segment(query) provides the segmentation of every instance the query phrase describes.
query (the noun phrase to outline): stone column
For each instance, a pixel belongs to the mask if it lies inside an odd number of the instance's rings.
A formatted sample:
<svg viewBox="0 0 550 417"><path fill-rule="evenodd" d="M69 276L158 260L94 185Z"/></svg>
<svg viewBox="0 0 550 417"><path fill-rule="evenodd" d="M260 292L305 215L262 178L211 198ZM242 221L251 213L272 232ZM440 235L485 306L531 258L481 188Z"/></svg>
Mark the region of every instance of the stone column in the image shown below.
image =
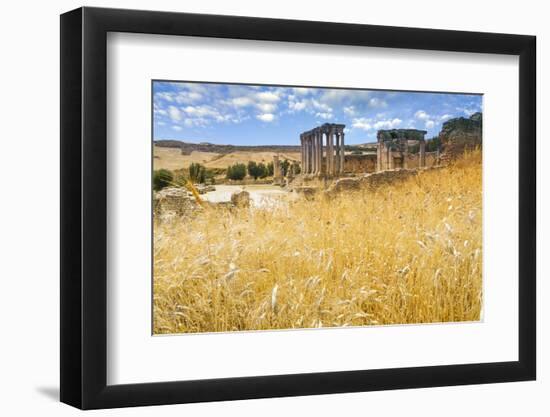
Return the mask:
<svg viewBox="0 0 550 417"><path fill-rule="evenodd" d="M327 155L328 176L333 176L334 174L334 151L333 136L334 132L333 132L332 128L329 128L327 135L328 150Z"/></svg>
<svg viewBox="0 0 550 417"><path fill-rule="evenodd" d="M382 148L381 150L382 143L378 137L377 148L377 155L376 170L377 172L382 170L381 162Z"/></svg>
<svg viewBox="0 0 550 417"><path fill-rule="evenodd" d="M317 130L315 133L315 139L317 142L318 149L317 156L317 174L321 174L321 171L323 167L323 137L319 131Z"/></svg>
<svg viewBox="0 0 550 417"><path fill-rule="evenodd" d="M278 155L274 155L273 158L273 167L274 179L276 179L280 177L279 170L280 166L279 165L279 159Z"/></svg>
<svg viewBox="0 0 550 417"><path fill-rule="evenodd" d="M305 165L304 160L305 157L304 152L304 136L302 135L300 135L300 165L302 168L302 172L304 172Z"/></svg>
<svg viewBox="0 0 550 417"><path fill-rule="evenodd" d="M334 174L336 175L339 171L339 152L340 148L339 143L339 133L336 129L334 132L334 143L335 147L334 164Z"/></svg>
<svg viewBox="0 0 550 417"><path fill-rule="evenodd" d="M308 143L307 136L304 136L304 173L307 174L308 172Z"/></svg>
<svg viewBox="0 0 550 417"><path fill-rule="evenodd" d="M313 146L313 141L311 135L311 134L308 135L309 151L309 164L308 171L310 174L313 173L313 157L314 153Z"/></svg>
<svg viewBox="0 0 550 417"><path fill-rule="evenodd" d="M402 144L403 148L403 165L402 167L406 169L407 167L408 169L408 141L409 140L405 139Z"/></svg>
<svg viewBox="0 0 550 417"><path fill-rule="evenodd" d="M311 174L312 172L312 143L311 138L308 134L308 173Z"/></svg>
<svg viewBox="0 0 550 417"><path fill-rule="evenodd" d="M387 162L386 169L393 169L393 157L391 148L391 144L388 144L387 147Z"/></svg>
<svg viewBox="0 0 550 417"><path fill-rule="evenodd" d="M312 135L310 133L309 137L310 147L310 165L309 172L312 173L314 172L314 143Z"/></svg>
<svg viewBox="0 0 550 417"><path fill-rule="evenodd" d="M425 146L425 141L423 140L421 140L419 146L419 166L421 167L425 167L426 165Z"/></svg>
<svg viewBox="0 0 550 417"><path fill-rule="evenodd" d="M344 135L344 131L342 130L340 134L340 174L343 174L344 172L345 158L345 154Z"/></svg>
<svg viewBox="0 0 550 417"><path fill-rule="evenodd" d="M318 146L315 132L311 133L313 148L313 158L312 156L313 164L313 173L317 175L318 165L318 160L317 156L318 150Z"/></svg>

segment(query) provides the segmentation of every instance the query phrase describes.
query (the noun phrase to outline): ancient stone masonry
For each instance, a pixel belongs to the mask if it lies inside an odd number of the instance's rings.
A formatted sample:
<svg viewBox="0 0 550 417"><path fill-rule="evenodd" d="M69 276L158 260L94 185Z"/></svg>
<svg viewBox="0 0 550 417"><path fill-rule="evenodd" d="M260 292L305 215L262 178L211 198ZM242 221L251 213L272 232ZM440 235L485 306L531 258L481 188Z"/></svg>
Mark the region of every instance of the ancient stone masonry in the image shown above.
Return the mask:
<svg viewBox="0 0 550 417"><path fill-rule="evenodd" d="M425 135L428 131L413 129L393 129L389 130L379 130L377 134L377 171L381 171L390 170L396 168L409 168L409 142L412 141L419 143L419 160L418 167L422 168L426 166Z"/></svg>
<svg viewBox="0 0 550 417"><path fill-rule="evenodd" d="M301 161L302 173L329 177L342 175L344 171L345 156L344 145L344 131L345 125L341 124L332 124L327 123L303 133L300 135L301 147Z"/></svg>
<svg viewBox="0 0 550 417"><path fill-rule="evenodd" d="M460 117L449 120L442 125L442 129L439 135L443 149L442 161L445 162L463 154L465 150L474 148L482 145L482 113L478 112L467 118Z"/></svg>

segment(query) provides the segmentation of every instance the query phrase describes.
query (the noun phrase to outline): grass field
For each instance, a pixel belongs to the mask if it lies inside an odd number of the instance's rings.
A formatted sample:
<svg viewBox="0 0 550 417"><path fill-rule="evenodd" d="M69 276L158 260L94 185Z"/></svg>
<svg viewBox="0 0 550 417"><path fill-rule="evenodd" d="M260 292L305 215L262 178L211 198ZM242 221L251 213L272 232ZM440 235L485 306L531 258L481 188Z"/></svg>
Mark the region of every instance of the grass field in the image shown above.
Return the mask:
<svg viewBox="0 0 550 417"><path fill-rule="evenodd" d="M482 176L480 152L475 152L443 169L424 172L401 183L385 186L376 190L342 194L333 199L319 198L313 201L300 200L268 210L254 209L211 209L192 220L154 224L154 333L159 334L189 332L206 332L416 323L475 321L480 319L482 303Z"/></svg>

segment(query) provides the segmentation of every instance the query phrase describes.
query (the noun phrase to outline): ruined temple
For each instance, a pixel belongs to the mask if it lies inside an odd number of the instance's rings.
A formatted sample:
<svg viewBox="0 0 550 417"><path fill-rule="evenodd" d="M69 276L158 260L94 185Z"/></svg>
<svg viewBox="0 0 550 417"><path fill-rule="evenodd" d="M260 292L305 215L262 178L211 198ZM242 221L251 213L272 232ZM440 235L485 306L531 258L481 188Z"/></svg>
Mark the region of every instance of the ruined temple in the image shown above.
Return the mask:
<svg viewBox="0 0 550 417"><path fill-rule="evenodd" d="M413 129L392 129L390 130L379 130L377 134L377 171L382 171L390 169L401 168L426 167L425 135L428 131ZM412 157L409 152L411 143L419 145L419 151L418 158Z"/></svg>
<svg viewBox="0 0 550 417"><path fill-rule="evenodd" d="M328 177L341 175L344 171L345 158L344 141L344 131L345 125L341 124L332 124L326 123L311 130L304 132L300 135L301 147L301 165L303 174L310 174Z"/></svg>

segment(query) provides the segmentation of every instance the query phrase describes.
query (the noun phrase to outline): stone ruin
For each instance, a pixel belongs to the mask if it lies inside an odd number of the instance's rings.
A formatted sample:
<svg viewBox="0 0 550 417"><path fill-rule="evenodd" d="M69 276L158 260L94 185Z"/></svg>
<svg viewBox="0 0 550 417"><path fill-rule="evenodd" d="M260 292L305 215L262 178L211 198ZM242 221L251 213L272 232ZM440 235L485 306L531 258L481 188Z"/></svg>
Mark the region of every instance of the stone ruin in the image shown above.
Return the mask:
<svg viewBox="0 0 550 417"><path fill-rule="evenodd" d="M164 215L173 215L182 216L189 215L197 209L198 205L194 199L188 195L186 188L172 187L168 187L154 193L153 204L153 209L154 215L160 217Z"/></svg>
<svg viewBox="0 0 550 417"><path fill-rule="evenodd" d="M303 174L310 174L320 176L331 177L343 174L344 170L345 155L344 148L344 131L345 125L341 124L332 124L326 123L311 130L305 132L300 135L301 147L301 165Z"/></svg>
<svg viewBox="0 0 550 417"><path fill-rule="evenodd" d="M246 208L250 206L250 195L247 191L243 190L243 191L233 193L231 196L231 202L234 206L244 208Z"/></svg>
<svg viewBox="0 0 550 417"><path fill-rule="evenodd" d="M482 113L478 112L473 114L468 118L461 117L448 120L447 122L443 123L439 138L441 142L443 151L442 162L445 162L458 156L462 155L464 151L473 149L482 145Z"/></svg>
<svg viewBox="0 0 550 417"><path fill-rule="evenodd" d="M377 134L377 166L376 171L380 171L391 170L397 168L409 168L410 162L409 147L411 142L416 142L419 146L419 153L417 166L422 168L426 166L425 135L428 131L413 129L392 129L390 130L379 130Z"/></svg>

